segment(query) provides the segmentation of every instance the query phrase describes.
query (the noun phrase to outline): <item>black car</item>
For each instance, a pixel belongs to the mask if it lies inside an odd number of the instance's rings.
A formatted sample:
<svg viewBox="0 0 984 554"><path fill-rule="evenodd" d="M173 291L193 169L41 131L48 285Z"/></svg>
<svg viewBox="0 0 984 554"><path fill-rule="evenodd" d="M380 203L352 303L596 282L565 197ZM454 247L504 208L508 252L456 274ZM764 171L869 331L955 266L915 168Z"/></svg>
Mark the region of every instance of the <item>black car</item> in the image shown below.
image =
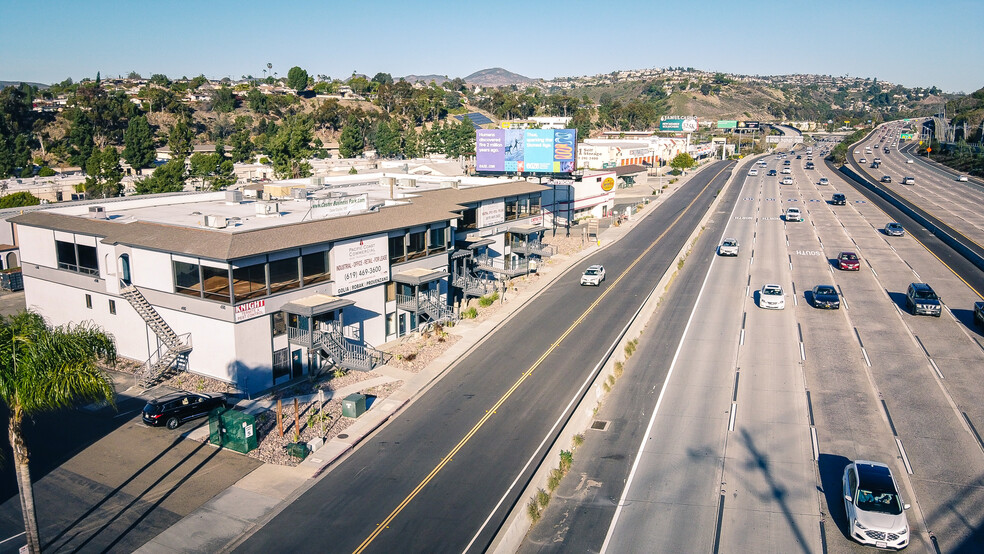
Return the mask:
<svg viewBox="0 0 984 554"><path fill-rule="evenodd" d="M156 426L165 425L170 429L175 429L183 422L206 416L215 408L225 407L224 396L185 392L176 392L148 401L143 409L142 418L145 424Z"/></svg>
<svg viewBox="0 0 984 554"><path fill-rule="evenodd" d="M974 306L974 321L978 326L984 327L984 302L976 302Z"/></svg>
<svg viewBox="0 0 984 554"><path fill-rule="evenodd" d="M929 284L923 283L911 283L907 289L906 298L906 308L914 315L928 315L940 317L942 310L941 300Z"/></svg>
<svg viewBox="0 0 984 554"><path fill-rule="evenodd" d="M829 285L817 285L812 289L813 305L815 308L826 309L839 309L840 303L838 294L835 288Z"/></svg>
<svg viewBox="0 0 984 554"><path fill-rule="evenodd" d="M770 176L775 176L777 175L777 171L774 169L770 170L769 170L767 175Z"/></svg>
<svg viewBox="0 0 984 554"><path fill-rule="evenodd" d="M836 205L846 205L846 196L841 193L835 193L832 196L831 204Z"/></svg>

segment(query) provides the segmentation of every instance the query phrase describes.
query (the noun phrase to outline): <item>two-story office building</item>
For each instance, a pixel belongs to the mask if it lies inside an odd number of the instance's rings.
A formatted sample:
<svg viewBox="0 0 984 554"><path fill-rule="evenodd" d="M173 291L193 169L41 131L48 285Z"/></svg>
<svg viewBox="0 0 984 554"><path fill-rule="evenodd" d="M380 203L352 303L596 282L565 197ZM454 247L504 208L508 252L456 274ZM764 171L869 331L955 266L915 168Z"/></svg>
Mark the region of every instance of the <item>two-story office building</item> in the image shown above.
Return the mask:
<svg viewBox="0 0 984 554"><path fill-rule="evenodd" d="M424 190L395 194L382 178L361 188L303 187L290 198L278 201L245 201L238 192L128 199L98 205L76 206L31 212L12 218L21 252L27 305L56 325L93 321L116 337L119 355L146 362L141 377L148 385L169 371L184 370L236 384L242 390L254 393L335 364L352 369L370 369L384 360L375 346L405 335L424 323L451 319L456 277L461 287L480 276L475 267L482 262L509 264L540 255L541 185L522 181L469 185L454 181Z"/></svg>

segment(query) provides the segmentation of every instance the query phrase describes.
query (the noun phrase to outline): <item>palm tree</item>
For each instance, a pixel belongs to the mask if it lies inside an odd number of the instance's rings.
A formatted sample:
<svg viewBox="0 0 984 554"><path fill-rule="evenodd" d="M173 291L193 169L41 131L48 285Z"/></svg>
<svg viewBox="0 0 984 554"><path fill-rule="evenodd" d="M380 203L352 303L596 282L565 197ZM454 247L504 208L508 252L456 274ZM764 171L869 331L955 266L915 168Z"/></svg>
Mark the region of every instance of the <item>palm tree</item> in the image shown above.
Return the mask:
<svg viewBox="0 0 984 554"><path fill-rule="evenodd" d="M73 406L78 400L114 402L114 389L109 377L95 364L100 357L109 363L115 363L116 349L113 338L92 324L51 328L39 314L24 310L17 315L0 318L0 398L10 410L9 427L9 439L13 450L15 469L29 550L33 553L40 553L41 549L29 467L29 452L22 433L23 419L39 413Z"/></svg>

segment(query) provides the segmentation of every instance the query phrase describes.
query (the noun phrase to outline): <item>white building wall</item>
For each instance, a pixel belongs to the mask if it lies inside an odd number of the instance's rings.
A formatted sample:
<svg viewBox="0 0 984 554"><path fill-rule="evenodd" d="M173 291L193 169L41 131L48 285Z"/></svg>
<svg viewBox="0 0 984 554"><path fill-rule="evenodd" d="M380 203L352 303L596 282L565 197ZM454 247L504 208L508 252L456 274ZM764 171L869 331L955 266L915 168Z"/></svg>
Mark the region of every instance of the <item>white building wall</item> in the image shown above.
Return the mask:
<svg viewBox="0 0 984 554"><path fill-rule="evenodd" d="M385 284L381 284L344 295L342 298L356 302L355 305L344 308L343 317L345 328L343 332L346 337L355 338L361 335L363 341L372 345L377 346L386 342L385 325L386 304L385 299Z"/></svg>
<svg viewBox="0 0 984 554"><path fill-rule="evenodd" d="M140 249L132 249L130 255L131 280L137 287L153 289L164 292L174 292L173 281L173 272L170 254Z"/></svg>
<svg viewBox="0 0 984 554"><path fill-rule="evenodd" d="M19 226L17 231L22 260L25 265L29 263L53 268L57 268L57 259L53 231L39 228Z"/></svg>
<svg viewBox="0 0 984 554"><path fill-rule="evenodd" d="M217 377L226 380L236 380L241 389L255 391L269 388L273 386L272 370L273 352L271 337L271 319L269 315L252 319L235 325L234 348L224 356L224 362L218 361L219 355L211 355L212 360L207 369L224 373L227 377ZM211 350L211 340L209 339L208 350ZM193 371L198 371L198 367L192 366Z"/></svg>

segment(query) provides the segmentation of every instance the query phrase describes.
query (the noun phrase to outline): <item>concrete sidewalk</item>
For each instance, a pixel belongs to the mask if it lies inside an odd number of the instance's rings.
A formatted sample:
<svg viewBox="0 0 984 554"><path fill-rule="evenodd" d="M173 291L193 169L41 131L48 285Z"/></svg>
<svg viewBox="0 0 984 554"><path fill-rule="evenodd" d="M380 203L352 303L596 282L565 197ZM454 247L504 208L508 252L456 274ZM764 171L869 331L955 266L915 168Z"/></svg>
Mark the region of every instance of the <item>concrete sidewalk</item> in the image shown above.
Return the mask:
<svg viewBox="0 0 984 554"><path fill-rule="evenodd" d="M384 366L373 371L373 378L326 394L326 399L341 397L373 386L403 380L403 385L386 398L376 403L341 434L330 440L295 467L266 464L258 468L144 545L137 551L142 553L215 552L229 548L254 526L263 523L278 511L280 504L292 498L311 479L319 477L327 467L352 449L406 405L424 392L459 360L518 312L524 305L572 267L599 250L616 242L634 228L637 221L647 216L671 194L689 181L700 169L690 172L656 196L650 193L658 184L668 184L669 178L651 177L649 183L616 190L616 204L636 199L641 203L650 199L643 209L619 226L611 226L600 232L599 241L569 256L555 256L537 270L543 278L534 280L523 290L511 293L504 301L505 307L483 321L464 320L447 330L461 338L419 373L411 373L392 366ZM270 409L275 401L259 399L240 402L237 407L251 413ZM208 433L207 425L188 433L188 438L199 438ZM314 394L297 397L300 402L312 402Z"/></svg>

